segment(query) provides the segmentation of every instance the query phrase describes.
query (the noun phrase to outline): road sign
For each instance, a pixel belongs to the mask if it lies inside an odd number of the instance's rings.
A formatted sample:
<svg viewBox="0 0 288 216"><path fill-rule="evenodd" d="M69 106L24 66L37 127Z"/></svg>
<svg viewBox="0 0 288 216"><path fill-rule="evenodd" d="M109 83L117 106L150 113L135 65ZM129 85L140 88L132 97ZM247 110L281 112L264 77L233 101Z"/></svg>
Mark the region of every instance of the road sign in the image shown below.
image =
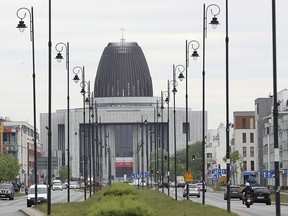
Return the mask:
<svg viewBox="0 0 288 216"><path fill-rule="evenodd" d="M263 172L263 178L275 178L275 170L266 170L264 171Z"/></svg>
<svg viewBox="0 0 288 216"><path fill-rule="evenodd" d="M37 168L40 169L47 169L48 167L48 157L37 157ZM58 158L56 157L51 157L51 167L52 169L56 169L58 166Z"/></svg>
<svg viewBox="0 0 288 216"><path fill-rule="evenodd" d="M186 175L184 177L184 181L187 183L192 183L193 181L193 176L191 171L189 169L186 173Z"/></svg>

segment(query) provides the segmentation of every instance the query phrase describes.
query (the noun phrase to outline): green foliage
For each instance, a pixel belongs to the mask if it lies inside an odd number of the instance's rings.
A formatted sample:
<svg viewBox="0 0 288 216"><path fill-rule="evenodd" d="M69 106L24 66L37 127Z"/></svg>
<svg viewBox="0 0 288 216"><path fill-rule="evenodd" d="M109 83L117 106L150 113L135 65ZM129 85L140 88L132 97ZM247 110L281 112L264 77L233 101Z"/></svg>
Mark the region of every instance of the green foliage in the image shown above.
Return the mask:
<svg viewBox="0 0 288 216"><path fill-rule="evenodd" d="M89 216L115 216L113 215L122 216L154 216L153 211L149 206L139 199L136 198L132 196L112 196L108 195L110 196L106 196L94 205L91 206Z"/></svg>
<svg viewBox="0 0 288 216"><path fill-rule="evenodd" d="M15 179L18 174L20 169L20 165L17 158L14 156L10 154L6 154L2 153L0 155L0 181L11 181Z"/></svg>
<svg viewBox="0 0 288 216"><path fill-rule="evenodd" d="M137 195L137 190L129 185L128 183L114 183L109 189L104 192L104 196L116 196L133 195Z"/></svg>
<svg viewBox="0 0 288 216"><path fill-rule="evenodd" d="M109 189L104 192L104 197L101 198L100 201L92 205L89 209L90 211L88 215L91 216L115 216L113 215L122 216L153 216L154 214L152 209L140 199L139 195L137 190L126 183L114 183Z"/></svg>
<svg viewBox="0 0 288 216"><path fill-rule="evenodd" d="M202 175L202 143L203 142L199 141L197 142L189 145L188 148L188 167L191 171L195 181L195 179L196 179L200 180ZM177 151L176 162L176 171L177 175L185 176L186 172L186 149L182 149L184 150ZM174 157L170 157L170 163L171 167L170 171L171 179L174 180ZM195 155L195 159L193 162L192 158L192 154Z"/></svg>
<svg viewBox="0 0 288 216"><path fill-rule="evenodd" d="M67 180L68 180L68 167L69 166L66 165L62 166L59 170L59 176L61 181L64 182ZM72 175L71 170L71 168L70 170L70 174L69 172L70 176L70 180Z"/></svg>

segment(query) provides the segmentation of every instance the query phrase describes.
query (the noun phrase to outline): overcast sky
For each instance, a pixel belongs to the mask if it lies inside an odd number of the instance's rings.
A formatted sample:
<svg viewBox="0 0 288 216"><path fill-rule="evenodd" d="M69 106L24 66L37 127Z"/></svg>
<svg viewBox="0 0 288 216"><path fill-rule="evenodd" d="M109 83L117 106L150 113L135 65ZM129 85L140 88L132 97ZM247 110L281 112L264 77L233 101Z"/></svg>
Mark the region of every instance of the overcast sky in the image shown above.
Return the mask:
<svg viewBox="0 0 288 216"><path fill-rule="evenodd" d="M196 61L190 60L189 75L189 108L195 111L202 110L202 61L203 4L217 4L221 9L218 19L221 24L214 30L208 25L208 36L206 40L206 109L208 113L208 129L216 129L221 122L226 123L225 84L225 11L225 0L206 1L194 0L109 0L98 1L84 0L80 1L64 0L52 1L52 97L52 111L66 108L66 71L64 62L59 63L53 59L56 55L55 46L57 42L70 42L70 77L73 78L72 69L76 66L85 66L86 78L94 84L98 64L103 51L109 42L119 42L122 36L121 28L125 28L124 37L127 42L137 42L144 52L151 74L154 90L154 96L160 96L162 90L167 91L167 80L172 78L172 64L185 64L185 40L197 40L200 44L199 53L201 57ZM19 21L15 12L21 7L34 8L35 44L37 99L37 117L39 121L39 113L48 113L48 1L40 0L11 0L7 1L1 0L0 24L1 28L0 45L0 71L1 75L0 84L1 99L0 106L0 116L8 116L14 121L27 121L33 125L32 68L32 44L29 37L29 28L22 34L16 28ZM230 112L230 121L233 122L232 115L234 111L254 111L254 99L261 97L267 97L273 93L272 48L272 1L268 0L235 0L229 2L229 30ZM288 43L287 15L288 1L277 1L277 59L278 91L288 87L288 61L287 57ZM80 92L80 85L70 81L70 108L82 107L82 98ZM185 107L185 82L179 83L176 103L178 107ZM24 23L29 26L28 13ZM209 12L207 16L210 23L212 16Z"/></svg>

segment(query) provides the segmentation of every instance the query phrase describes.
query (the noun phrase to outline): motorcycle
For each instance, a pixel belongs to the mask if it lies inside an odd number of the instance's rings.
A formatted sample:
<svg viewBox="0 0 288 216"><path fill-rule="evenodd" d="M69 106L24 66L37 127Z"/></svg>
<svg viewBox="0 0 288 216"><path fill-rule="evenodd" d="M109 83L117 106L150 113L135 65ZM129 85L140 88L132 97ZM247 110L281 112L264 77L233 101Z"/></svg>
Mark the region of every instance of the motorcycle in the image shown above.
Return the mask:
<svg viewBox="0 0 288 216"><path fill-rule="evenodd" d="M246 204L247 208L251 208L250 207L253 203L253 199L251 195L247 195L245 198L245 206Z"/></svg>

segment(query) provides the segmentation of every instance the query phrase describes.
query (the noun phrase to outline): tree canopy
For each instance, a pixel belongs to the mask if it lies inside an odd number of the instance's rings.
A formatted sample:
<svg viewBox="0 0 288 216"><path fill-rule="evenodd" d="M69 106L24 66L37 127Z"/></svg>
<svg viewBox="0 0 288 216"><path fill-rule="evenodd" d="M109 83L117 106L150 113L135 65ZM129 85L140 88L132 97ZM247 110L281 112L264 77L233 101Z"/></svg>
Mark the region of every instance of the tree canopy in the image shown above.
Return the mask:
<svg viewBox="0 0 288 216"><path fill-rule="evenodd" d="M19 173L20 167L20 165L17 158L14 156L10 154L8 154L0 153L0 181L10 181L14 180Z"/></svg>

